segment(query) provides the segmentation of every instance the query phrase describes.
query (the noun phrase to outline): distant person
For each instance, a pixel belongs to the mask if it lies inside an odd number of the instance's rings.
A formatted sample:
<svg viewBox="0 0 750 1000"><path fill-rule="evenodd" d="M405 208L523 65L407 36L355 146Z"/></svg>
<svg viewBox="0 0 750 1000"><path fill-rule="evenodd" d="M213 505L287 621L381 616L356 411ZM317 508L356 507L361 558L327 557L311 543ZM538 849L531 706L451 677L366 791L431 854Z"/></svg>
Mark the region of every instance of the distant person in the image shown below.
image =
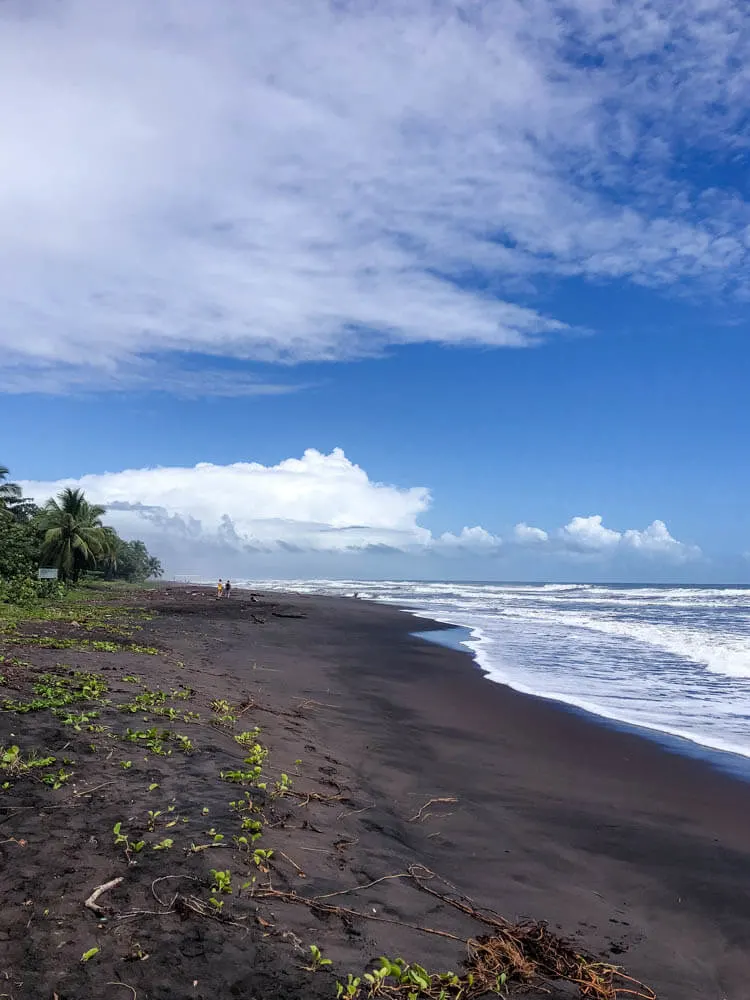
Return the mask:
<svg viewBox="0 0 750 1000"><path fill-rule="evenodd" d="M221 578L219 578L217 586L217 597L218 599L222 598L224 586Z"/></svg>
<svg viewBox="0 0 750 1000"><path fill-rule="evenodd" d="M229 598L231 591L231 584L230 580L227 580L224 589L224 594L226 598Z"/></svg>

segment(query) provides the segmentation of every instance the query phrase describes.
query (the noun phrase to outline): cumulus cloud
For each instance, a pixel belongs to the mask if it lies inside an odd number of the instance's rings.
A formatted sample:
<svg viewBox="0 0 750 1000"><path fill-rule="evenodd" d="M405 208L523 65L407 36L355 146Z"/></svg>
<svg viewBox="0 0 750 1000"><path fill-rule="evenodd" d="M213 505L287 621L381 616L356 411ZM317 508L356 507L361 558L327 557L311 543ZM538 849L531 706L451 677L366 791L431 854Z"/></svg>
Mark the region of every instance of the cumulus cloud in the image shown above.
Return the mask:
<svg viewBox="0 0 750 1000"><path fill-rule="evenodd" d="M525 545L543 544L549 540L549 536L547 532L540 528L527 525L524 521L516 524L513 530L513 535L514 539L518 544Z"/></svg>
<svg viewBox="0 0 750 1000"><path fill-rule="evenodd" d="M545 315L533 306L534 280L549 275L620 279L667 288L686 281L747 289L750 212L746 203L707 171L702 183L683 169L685 147L723 159L745 148L745 110L750 100L750 21L735 0L570 0L516 0L486 5L454 0L415 0L411 4L286 0L265 4L74 0L6 0L0 7L0 208L2 287L0 294L0 388L57 392L92 384L182 387L186 378L169 370L184 354L280 363L362 357L405 342L522 347L566 330L566 317ZM204 391L226 391L232 372L205 380ZM240 372L245 390L264 391Z"/></svg>
<svg viewBox="0 0 750 1000"><path fill-rule="evenodd" d="M223 465L204 463L189 468L158 467L88 475L66 481L21 483L25 492L40 502L67 486L83 489L91 501L107 506L107 520L126 537L142 537L154 551L165 555L169 571L184 573L198 551L208 558L217 553L250 556L260 554L295 557L387 556L392 555L489 558L531 547L537 555L607 557L629 553L680 562L697 555L699 550L673 539L663 521L655 521L645 529L618 531L603 526L601 515L573 518L564 528L551 532L519 523L508 541L479 525L436 534L421 523L433 502L429 490L421 486L403 487L374 481L339 448L327 454L309 448L300 458L288 458L270 467L252 461Z"/></svg>
<svg viewBox="0 0 750 1000"><path fill-rule="evenodd" d="M608 550L619 544L621 540L621 533L605 527L602 523L603 519L601 515L592 515L587 517L575 516L560 532L560 537L565 545L574 550L601 552Z"/></svg>
<svg viewBox="0 0 750 1000"><path fill-rule="evenodd" d="M551 532L522 523L516 525L513 532L513 540L516 546L534 548L539 551L566 556L596 558L622 556L629 554L664 557L669 562L684 562L701 556L700 549L696 546L680 542L672 536L663 520L655 520L644 529L615 530L604 525L602 515L574 516L566 525Z"/></svg>
<svg viewBox="0 0 750 1000"><path fill-rule="evenodd" d="M681 562L700 557L701 553L697 546L680 542L671 535L664 521L655 520L643 530L629 529L621 532L604 526L602 515L592 515L587 517L575 516L558 534L557 539L568 550L574 553L597 555L619 551L666 557L672 561Z"/></svg>
<svg viewBox="0 0 750 1000"><path fill-rule="evenodd" d="M25 484L28 492L37 497L47 496L68 485L82 488L92 500L109 507L111 523L131 534L143 530L152 537L162 532L254 550L291 550L352 551L374 546L401 548L430 544L430 532L417 524L417 517L429 508L430 494L424 487L400 488L374 482L338 448L327 455L309 448L300 459L287 459L272 467L250 462L221 466L203 462L191 468L151 468L84 476L77 480Z"/></svg>
<svg viewBox="0 0 750 1000"><path fill-rule="evenodd" d="M498 553L503 543L500 537L489 532L480 526L464 527L459 534L448 532L442 534L432 543L435 547L446 552L471 552L487 554Z"/></svg>
<svg viewBox="0 0 750 1000"><path fill-rule="evenodd" d="M660 555L675 555L679 558L685 558L700 555L700 550L695 546L685 545L674 538L670 533L664 521L655 519L644 531L628 530L623 533L622 544L637 551Z"/></svg>

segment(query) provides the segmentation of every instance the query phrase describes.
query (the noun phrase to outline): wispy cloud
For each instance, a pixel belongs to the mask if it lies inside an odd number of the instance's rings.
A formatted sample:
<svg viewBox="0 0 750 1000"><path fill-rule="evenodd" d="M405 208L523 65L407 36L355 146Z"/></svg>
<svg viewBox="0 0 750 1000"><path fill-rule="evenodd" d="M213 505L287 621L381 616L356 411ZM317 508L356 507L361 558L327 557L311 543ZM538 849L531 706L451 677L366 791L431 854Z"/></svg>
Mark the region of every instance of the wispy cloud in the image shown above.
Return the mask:
<svg viewBox="0 0 750 1000"><path fill-rule="evenodd" d="M687 146L722 163L745 153L750 61L749 23L741 5L727 0L576 0L564 5L548 0L486 4L417 0L405 7L387 0L279 0L274 4L101 2L95 0L9 0L0 6L0 216L3 289L0 295L0 387L47 386L82 385L173 351L261 361L335 360L377 353L388 345L427 342L521 347L567 330L566 317L545 315L534 306L533 281L547 275L614 278L667 288L685 280L746 290L750 213L743 199L708 171L700 178L685 170Z"/></svg>
<svg viewBox="0 0 750 1000"><path fill-rule="evenodd" d="M127 537L141 537L158 552L172 552L170 570L184 572L197 550L250 555L257 553L380 556L397 553L413 556L458 557L493 557L531 547L535 555L609 558L624 554L659 557L669 562L680 562L699 554L699 550L673 539L663 521L654 521L647 529L618 531L604 526L601 516L575 517L563 528L549 532L520 523L508 541L481 526L465 526L455 532L434 533L422 523L433 502L428 488L417 486L405 487L375 482L339 448L326 455L310 448L299 458L285 459L273 467L251 462L226 465L202 463L190 468L147 468L83 476L79 479L23 483L24 491L41 501L67 486L83 488L91 500L108 507L108 521Z"/></svg>

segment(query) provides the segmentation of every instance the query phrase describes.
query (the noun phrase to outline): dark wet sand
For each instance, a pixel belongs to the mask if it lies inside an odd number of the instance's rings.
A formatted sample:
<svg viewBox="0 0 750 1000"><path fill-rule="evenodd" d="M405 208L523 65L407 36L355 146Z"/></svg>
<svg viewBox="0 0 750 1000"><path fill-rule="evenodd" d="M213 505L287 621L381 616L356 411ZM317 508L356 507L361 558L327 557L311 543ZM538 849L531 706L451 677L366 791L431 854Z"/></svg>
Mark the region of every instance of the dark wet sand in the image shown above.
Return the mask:
<svg viewBox="0 0 750 1000"><path fill-rule="evenodd" d="M513 918L521 915L550 921L597 953L612 949L631 974L652 985L667 1000L750 997L750 786L719 772L706 763L671 753L649 740L602 725L557 706L487 681L468 655L408 636L409 632L433 625L388 608L345 599L296 598L309 617L263 639L263 658L284 668L308 694L336 705L326 716L329 745L351 765L352 781L374 801L383 826L396 825L432 796L456 796L459 801L447 818L426 821L435 836L410 846L429 865L476 899Z"/></svg>
<svg viewBox="0 0 750 1000"><path fill-rule="evenodd" d="M468 655L409 636L414 629L434 627L391 608L342 598L241 594L221 603L199 588L172 587L137 599L159 613L138 638L170 651L164 658L105 653L75 653L78 667L110 671L113 702L129 697L123 675L138 672L152 687L182 684L196 692L187 705L204 716L215 697L252 704L241 725L261 725L271 770L290 772L296 789L335 797L330 803L285 797L271 807L262 845L275 849L274 885L310 896L348 890L420 863L507 918L538 918L652 986L663 1000L748 1000L750 989L750 787L702 762L487 681ZM1 844L3 909L0 918L0 972L7 970L10 995L78 1000L119 994L105 983L127 982L142 1000L245 998L249 1000L318 1000L335 996L335 976L300 972L303 951L314 941L333 959L336 976L362 972L379 954L401 955L434 970L461 966L461 945L378 920L340 920L299 905L274 903L258 911L269 925L255 923L256 906L233 896L226 907L249 931L178 913L120 918L124 912L155 910L150 882L164 874L179 874L207 896L207 869L241 864L230 852L143 854L133 868L112 848L111 827L120 819L134 830L157 801L175 801L189 843L209 823L232 836L227 801L235 791L217 778L219 769L243 757L230 732L198 724L191 729L195 753L143 760L111 736L107 745L134 757L129 770L100 751L86 755L87 736L60 730L48 717L0 713L2 744L19 733L33 745L75 757L77 790L107 785L81 800L69 788L52 793L29 786L3 798L3 836L26 840ZM466 938L483 930L401 879L391 879L333 900L379 918L442 928ZM95 886L120 874L126 881L111 894L112 915L101 927L81 901ZM49 670L59 651L32 649L19 654ZM125 728L113 705L100 718L115 731ZM81 966L80 953L95 943L102 949L96 960ZM147 961L133 960L134 942L151 955ZM423 808L433 798L457 800Z"/></svg>

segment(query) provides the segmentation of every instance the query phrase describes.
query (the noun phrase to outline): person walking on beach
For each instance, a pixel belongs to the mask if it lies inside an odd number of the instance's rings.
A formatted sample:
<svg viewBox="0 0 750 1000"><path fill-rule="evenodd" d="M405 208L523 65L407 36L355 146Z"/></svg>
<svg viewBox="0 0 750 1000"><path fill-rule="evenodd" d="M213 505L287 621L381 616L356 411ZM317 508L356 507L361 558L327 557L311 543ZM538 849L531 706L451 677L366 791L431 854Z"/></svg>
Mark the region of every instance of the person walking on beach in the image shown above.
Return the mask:
<svg viewBox="0 0 750 1000"><path fill-rule="evenodd" d="M219 578L217 586L217 599L221 599L223 592L223 583L221 578Z"/></svg>
<svg viewBox="0 0 750 1000"><path fill-rule="evenodd" d="M224 589L224 594L226 598L230 598L231 588L231 584L230 580L227 580Z"/></svg>

